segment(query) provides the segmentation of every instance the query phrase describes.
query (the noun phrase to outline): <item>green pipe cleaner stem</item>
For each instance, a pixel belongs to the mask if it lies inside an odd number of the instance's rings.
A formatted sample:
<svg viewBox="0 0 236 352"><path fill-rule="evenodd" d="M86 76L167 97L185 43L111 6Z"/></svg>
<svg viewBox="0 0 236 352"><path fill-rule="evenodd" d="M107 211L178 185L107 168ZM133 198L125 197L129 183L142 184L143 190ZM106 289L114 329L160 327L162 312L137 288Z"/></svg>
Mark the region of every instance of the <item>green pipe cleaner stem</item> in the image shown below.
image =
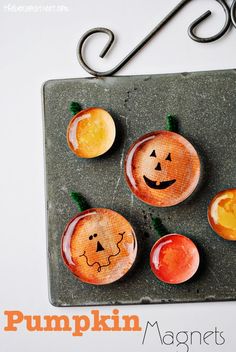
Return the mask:
<svg viewBox="0 0 236 352"><path fill-rule="evenodd" d="M89 209L88 203L87 202L83 196L79 193L75 192L71 192L70 194L71 198L77 206L77 207L80 213L81 212L82 212L88 209Z"/></svg>
<svg viewBox="0 0 236 352"><path fill-rule="evenodd" d="M166 118L166 129L167 131L176 132L178 131L178 123L176 117L169 114L168 114Z"/></svg>
<svg viewBox="0 0 236 352"><path fill-rule="evenodd" d="M82 110L80 105L78 104L80 103L75 102L71 102L70 105L69 109L72 114L75 115Z"/></svg>
<svg viewBox="0 0 236 352"><path fill-rule="evenodd" d="M168 232L162 223L161 219L157 217L153 218L152 219L152 223L155 230L160 237L162 237L168 234Z"/></svg>

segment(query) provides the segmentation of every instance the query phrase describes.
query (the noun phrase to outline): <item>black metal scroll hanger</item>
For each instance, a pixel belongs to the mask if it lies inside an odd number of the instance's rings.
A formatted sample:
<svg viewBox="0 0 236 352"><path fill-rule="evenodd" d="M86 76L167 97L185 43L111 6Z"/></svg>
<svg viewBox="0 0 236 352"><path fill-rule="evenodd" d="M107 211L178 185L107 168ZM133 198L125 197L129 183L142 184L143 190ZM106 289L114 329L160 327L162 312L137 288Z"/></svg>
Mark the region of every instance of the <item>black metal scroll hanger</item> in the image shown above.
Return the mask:
<svg viewBox="0 0 236 352"><path fill-rule="evenodd" d="M193 0L181 0L178 4L148 35L119 63L113 68L107 71L102 72L96 71L90 67L89 67L84 58L83 53L84 45L87 39L92 35L96 33L104 33L108 35L108 41L103 49L100 54L101 59L105 56L111 47L114 42L115 38L114 33L110 29L104 28L94 28L86 32L81 38L78 44L78 59L81 65L86 71L92 75L99 77L109 76L114 74L117 72L141 50L154 36L156 34L188 3ZM234 0L232 4L230 9L225 0L216 0L222 7L224 11L225 15L225 23L223 27L220 32L215 35L211 37L205 38L198 37L195 32L199 24L203 22L207 18L211 15L211 11L208 11L191 23L188 29L188 33L191 38L195 41L202 43L206 43L213 42L219 39L227 32L230 27L231 21L236 28L236 0Z"/></svg>
<svg viewBox="0 0 236 352"><path fill-rule="evenodd" d="M231 20L235 28L236 28L236 0L234 0L231 6Z"/></svg>

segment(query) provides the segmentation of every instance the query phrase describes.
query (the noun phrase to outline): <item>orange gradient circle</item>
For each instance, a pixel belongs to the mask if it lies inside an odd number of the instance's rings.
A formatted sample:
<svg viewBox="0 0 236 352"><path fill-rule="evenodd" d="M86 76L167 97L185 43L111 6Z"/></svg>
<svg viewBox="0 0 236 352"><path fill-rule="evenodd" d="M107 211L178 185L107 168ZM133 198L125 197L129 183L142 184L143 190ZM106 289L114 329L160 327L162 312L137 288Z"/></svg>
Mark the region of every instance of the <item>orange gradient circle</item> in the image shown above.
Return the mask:
<svg viewBox="0 0 236 352"><path fill-rule="evenodd" d="M67 139L68 145L73 152L79 157L84 158L94 158L99 156L105 153L110 149L113 144L115 139L116 131L115 124L113 119L109 113L103 109L99 108L89 108L78 113L72 118L68 126L67 133Z"/></svg>
<svg viewBox="0 0 236 352"><path fill-rule="evenodd" d="M85 211L79 214L68 223L65 229L62 239L62 256L65 263L71 271L74 274L82 281L90 284L99 285L109 284L122 278L130 269L133 265L137 254L137 242L135 233L129 222L122 216L116 212L105 208L94 208Z"/></svg>
<svg viewBox="0 0 236 352"><path fill-rule="evenodd" d="M125 175L128 185L133 193L141 200L146 203L158 207L169 207L180 203L190 196L195 189L200 179L200 160L196 151L190 142L180 135L176 133L168 131L156 131L145 135L140 138L132 145L127 154L125 164Z"/></svg>
<svg viewBox="0 0 236 352"><path fill-rule="evenodd" d="M220 236L227 240L236 241L236 189L228 189L218 193L212 200L208 208L208 217L209 223L213 230Z"/></svg>
<svg viewBox="0 0 236 352"><path fill-rule="evenodd" d="M173 284L179 284L185 282L191 278L196 272L199 266L200 259L198 250L196 246L190 239L185 236L178 234L169 234L159 239L154 245L151 251L150 256L150 262L151 268L156 277L160 280L166 283Z"/></svg>

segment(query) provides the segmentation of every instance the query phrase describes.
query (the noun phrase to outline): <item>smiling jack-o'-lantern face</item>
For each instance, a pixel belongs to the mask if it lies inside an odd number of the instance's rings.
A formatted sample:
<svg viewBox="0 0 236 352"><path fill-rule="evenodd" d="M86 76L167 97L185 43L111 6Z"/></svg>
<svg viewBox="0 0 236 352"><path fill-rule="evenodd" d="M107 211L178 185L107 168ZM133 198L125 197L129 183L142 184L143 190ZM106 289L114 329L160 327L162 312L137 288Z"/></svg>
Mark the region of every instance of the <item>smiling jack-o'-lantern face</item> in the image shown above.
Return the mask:
<svg viewBox="0 0 236 352"><path fill-rule="evenodd" d="M137 243L135 234L133 229L127 220L119 214L109 209L95 208L82 212L69 222L64 232L62 239L62 255L65 262L68 267L82 281L92 284L101 285L113 282L124 276L132 266L135 260L137 252Z"/></svg>
<svg viewBox="0 0 236 352"><path fill-rule="evenodd" d="M125 174L127 182L132 192L141 200L151 205L159 207L166 207L178 204L186 199L194 190L199 182L200 174L200 161L197 153L193 146L183 137L176 133L168 131L156 131L143 136L134 143L129 150L126 158L125 167Z"/></svg>

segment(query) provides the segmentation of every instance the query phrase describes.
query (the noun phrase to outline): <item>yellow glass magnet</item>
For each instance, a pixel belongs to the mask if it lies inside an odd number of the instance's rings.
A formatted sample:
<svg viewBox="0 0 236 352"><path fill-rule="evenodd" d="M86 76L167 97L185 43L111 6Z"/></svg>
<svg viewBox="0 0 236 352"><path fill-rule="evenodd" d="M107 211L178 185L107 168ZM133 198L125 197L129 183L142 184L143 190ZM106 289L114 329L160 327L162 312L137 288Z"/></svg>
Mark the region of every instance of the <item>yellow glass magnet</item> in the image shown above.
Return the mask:
<svg viewBox="0 0 236 352"><path fill-rule="evenodd" d="M99 156L105 153L110 149L114 142L116 134L116 130L114 121L110 114L105 110L101 108L93 107L79 112L75 114L71 120L68 126L67 133L67 140L69 148L80 158L94 158Z"/></svg>
<svg viewBox="0 0 236 352"><path fill-rule="evenodd" d="M220 236L227 240L236 241L236 189L234 188L232 189L227 189L220 192L213 198L209 205L208 210L208 220L210 225L215 232Z"/></svg>

